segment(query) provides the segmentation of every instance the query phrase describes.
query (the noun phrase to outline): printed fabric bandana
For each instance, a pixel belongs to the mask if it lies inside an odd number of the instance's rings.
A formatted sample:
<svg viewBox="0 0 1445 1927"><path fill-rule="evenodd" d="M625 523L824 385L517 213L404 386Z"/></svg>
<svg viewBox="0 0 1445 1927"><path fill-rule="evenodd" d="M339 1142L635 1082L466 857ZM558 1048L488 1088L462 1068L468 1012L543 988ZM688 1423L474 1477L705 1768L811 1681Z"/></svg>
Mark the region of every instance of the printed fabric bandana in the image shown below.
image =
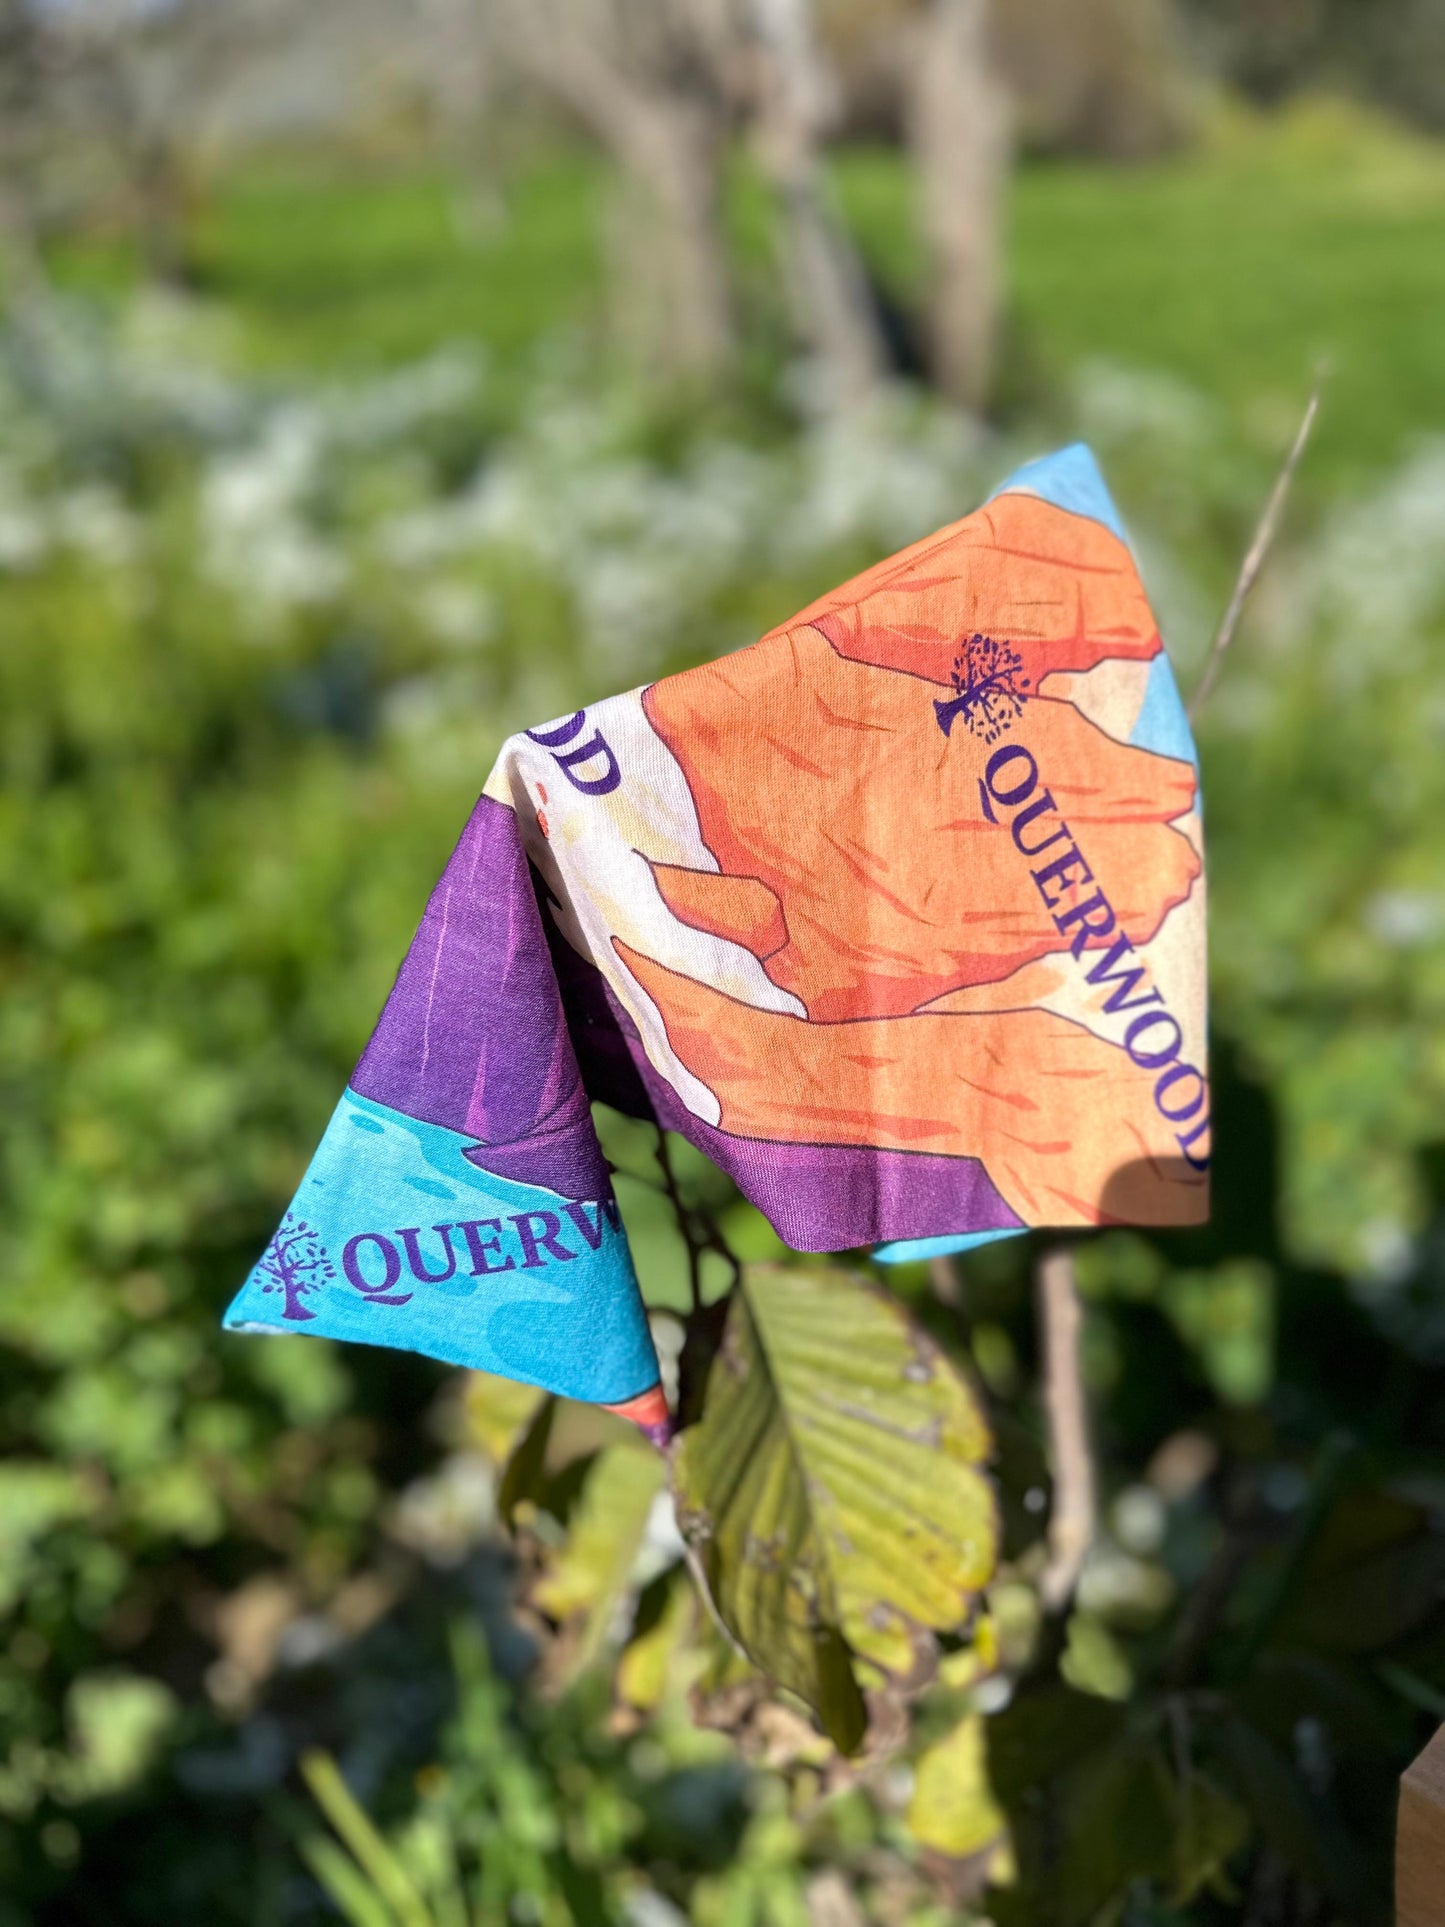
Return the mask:
<svg viewBox="0 0 1445 1927"><path fill-rule="evenodd" d="M950 1252L1035 1227L1199 1223L1209 1210L1204 884L1197 758L1171 669L1115 509L1088 449L1075 446L1021 469L977 512L877 565L743 650L509 739L429 903L383 1013L281 1226L225 1317L232 1330L312 1333L412 1350L621 1409L651 1431L667 1424L654 1347L589 1103L596 1100L681 1134L729 1174L790 1247L814 1253L874 1246L884 1262Z"/></svg>

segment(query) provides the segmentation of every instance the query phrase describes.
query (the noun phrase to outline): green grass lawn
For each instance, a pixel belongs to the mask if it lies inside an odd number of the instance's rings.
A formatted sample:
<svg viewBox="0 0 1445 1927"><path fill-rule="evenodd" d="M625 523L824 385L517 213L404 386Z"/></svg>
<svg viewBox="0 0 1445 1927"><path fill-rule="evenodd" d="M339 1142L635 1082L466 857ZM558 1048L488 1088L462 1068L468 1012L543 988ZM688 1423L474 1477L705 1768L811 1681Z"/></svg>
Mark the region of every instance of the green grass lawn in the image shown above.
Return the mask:
<svg viewBox="0 0 1445 1927"><path fill-rule="evenodd" d="M1321 359L1329 364L1327 404L1309 464L1316 483L1391 462L1420 435L1445 431L1445 145L1431 145L1345 109L1319 104L1267 122L1230 118L1198 150L1132 169L1077 162L1027 165L1016 178L1011 211L1011 298L1015 351L1054 379L1091 356L1168 372L1227 406L1251 441L1287 442ZM916 251L906 224L906 185L890 157L852 156L843 164L844 191L855 221L889 279L906 288L917 276Z"/></svg>
<svg viewBox="0 0 1445 1927"><path fill-rule="evenodd" d="M1315 488L1391 462L1419 435L1445 431L1445 149L1348 109L1319 102L1267 120L1228 113L1190 153L1134 168L1075 162L1026 163L1016 176L1010 208L1011 274L1008 367L1045 389L1094 356L1175 375L1224 404L1249 442L1272 447L1287 439L1319 361L1331 365L1328 404L1311 464ZM599 169L581 155L563 155L531 168L490 208L478 209L442 170L278 157L237 168L212 189L196 218L192 247L201 287L241 313L249 358L262 367L360 369L400 361L457 336L484 340L504 368L517 368L540 342L570 333L594 340L602 307ZM906 173L896 153L854 149L837 162L842 199L878 275L905 303L916 301L921 272ZM115 248L72 245L58 261L62 277L104 288L127 273ZM766 243L757 185L742 181L734 202L740 249L755 257Z"/></svg>
<svg viewBox="0 0 1445 1927"><path fill-rule="evenodd" d="M350 172L332 162L255 164L223 182L197 224L196 253L204 287L239 306L248 322L252 352L264 365L306 364L364 368L414 357L459 336L480 339L504 362L527 352L537 340L594 320L601 286L597 236L601 181L597 168L582 156L567 156L530 170L490 203L466 191L440 169Z"/></svg>
<svg viewBox="0 0 1445 1927"><path fill-rule="evenodd" d="M1358 124L1305 117L1192 160L1131 175L1085 170L1029 176L1018 196L1015 270L1020 311L1051 361L1104 351L1123 360L1166 367L1278 436L1279 413L1292 428L1317 361L1329 363L1328 404L1311 460L1319 474L1387 463L1419 435L1445 431L1445 148L1429 149Z"/></svg>

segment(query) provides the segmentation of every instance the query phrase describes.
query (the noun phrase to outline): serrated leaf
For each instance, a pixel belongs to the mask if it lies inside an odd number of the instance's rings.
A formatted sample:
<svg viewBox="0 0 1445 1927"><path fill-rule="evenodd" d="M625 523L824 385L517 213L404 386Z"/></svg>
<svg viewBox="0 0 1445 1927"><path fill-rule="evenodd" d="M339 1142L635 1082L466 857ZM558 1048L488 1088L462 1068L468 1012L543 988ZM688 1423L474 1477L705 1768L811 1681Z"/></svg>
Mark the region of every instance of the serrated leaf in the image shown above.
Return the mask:
<svg viewBox="0 0 1445 1927"><path fill-rule="evenodd" d="M679 1442L674 1464L680 1526L695 1551L723 1622L758 1667L808 1701L845 1751L862 1738L862 1708L849 1650L893 1680L914 1678L932 1633L962 1625L995 1566L999 1528L992 1489L981 1468L991 1441L975 1396L957 1371L896 1303L841 1269L747 1267L709 1378L703 1417Z"/></svg>
<svg viewBox="0 0 1445 1927"><path fill-rule="evenodd" d="M664 1463L656 1453L642 1445L621 1441L598 1454L589 1472L567 1539L533 1587L533 1598L543 1611L558 1622L579 1621L579 1637L571 1672L580 1672L599 1655L612 1627L619 1604L630 1587L652 1508L664 1482Z"/></svg>
<svg viewBox="0 0 1445 1927"><path fill-rule="evenodd" d="M547 1395L541 1388L475 1369L468 1374L464 1402L467 1421L471 1433L496 1466L504 1466Z"/></svg>
<svg viewBox="0 0 1445 1927"><path fill-rule="evenodd" d="M1007 1823L1005 1814L995 1798L988 1776L984 1722L977 1713L968 1713L941 1739L921 1753L916 1764L914 1790L904 1824L919 1845L959 1860L978 1853L999 1839Z"/></svg>

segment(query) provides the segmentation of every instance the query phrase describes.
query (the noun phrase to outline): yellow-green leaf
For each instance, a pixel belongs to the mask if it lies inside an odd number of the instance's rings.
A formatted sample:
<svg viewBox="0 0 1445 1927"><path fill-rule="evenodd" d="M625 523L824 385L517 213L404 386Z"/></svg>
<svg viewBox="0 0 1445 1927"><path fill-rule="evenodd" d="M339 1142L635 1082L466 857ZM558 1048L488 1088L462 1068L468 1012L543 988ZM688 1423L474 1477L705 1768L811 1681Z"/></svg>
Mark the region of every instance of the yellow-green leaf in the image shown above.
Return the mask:
<svg viewBox="0 0 1445 1927"><path fill-rule="evenodd" d="M504 1467L497 1494L498 1509L509 1528L516 1527L517 1507L525 1500L535 1500L543 1490L545 1482L545 1463L559 1401L551 1395L546 1394L516 1438Z"/></svg>
<svg viewBox="0 0 1445 1927"><path fill-rule="evenodd" d="M303 1754L300 1769L315 1799L400 1927L431 1927L429 1911L400 1860L351 1791L332 1756L316 1749Z"/></svg>
<svg viewBox="0 0 1445 1927"><path fill-rule="evenodd" d="M977 1713L968 1713L940 1740L925 1750L917 1760L914 1790L906 1818L907 1829L920 1845L955 1858L967 1858L1000 1839L1006 1824L1005 1814L995 1798L988 1776L984 1722Z"/></svg>
<svg viewBox="0 0 1445 1927"><path fill-rule="evenodd" d="M376 1888L353 1859L331 1837L317 1833L303 1837L299 1844L301 1854L318 1883L334 1903L349 1927L395 1927L396 1916Z"/></svg>
<svg viewBox="0 0 1445 1927"><path fill-rule="evenodd" d="M465 1410L470 1431L497 1467L505 1465L546 1395L540 1388L479 1370L468 1373L465 1397Z"/></svg>
<svg viewBox="0 0 1445 1927"><path fill-rule="evenodd" d="M1129 1698L1133 1684L1133 1674L1125 1648L1099 1617L1077 1610L1068 1621L1067 1647L1060 1664L1060 1674L1068 1684L1083 1692L1122 1702Z"/></svg>
<svg viewBox="0 0 1445 1927"><path fill-rule="evenodd" d="M998 1531L994 1494L982 1467L991 1442L975 1396L957 1370L896 1304L856 1276L838 1269L747 1267L709 1380L703 1417L680 1441L674 1462L680 1525L699 1559L721 1619L755 1663L814 1707L839 1745L855 1745L862 1732L862 1704L848 1661L849 1650L892 1679L916 1679L933 1632L962 1625L996 1564Z"/></svg>
<svg viewBox="0 0 1445 1927"><path fill-rule="evenodd" d="M618 1661L616 1680L617 1697L623 1704L644 1712L653 1712L660 1706L669 1687L688 1681L701 1667L697 1654L683 1651L697 1609L695 1591L678 1570L670 1579L658 1582L668 1586L664 1603L656 1621L631 1639Z"/></svg>
<svg viewBox="0 0 1445 1927"><path fill-rule="evenodd" d="M558 1622L582 1621L573 1670L580 1671L599 1654L612 1627L617 1607L630 1586L654 1502L664 1483L664 1463L658 1454L639 1442L621 1441L598 1454L572 1517L568 1537L536 1584L532 1595L541 1609Z"/></svg>

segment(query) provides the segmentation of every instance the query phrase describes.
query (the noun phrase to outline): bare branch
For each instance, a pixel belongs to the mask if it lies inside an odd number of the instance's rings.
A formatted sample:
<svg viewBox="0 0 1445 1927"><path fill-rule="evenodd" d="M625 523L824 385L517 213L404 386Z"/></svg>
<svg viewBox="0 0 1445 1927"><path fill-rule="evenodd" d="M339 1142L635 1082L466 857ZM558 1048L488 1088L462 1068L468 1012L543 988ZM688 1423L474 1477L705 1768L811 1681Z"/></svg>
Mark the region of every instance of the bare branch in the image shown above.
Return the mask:
<svg viewBox="0 0 1445 1927"><path fill-rule="evenodd" d="M688 1253L693 1314L703 1311L701 1261L704 1253L710 1251L724 1259L732 1269L734 1286L741 1278L742 1266L712 1214L702 1205L690 1205L684 1198L674 1170L665 1128L658 1124L654 1153L663 1176L662 1190L670 1202L678 1229Z"/></svg>
<svg viewBox="0 0 1445 1927"><path fill-rule="evenodd" d="M691 1215L682 1197L674 1171L665 1128L659 1123L657 1130L656 1158L663 1175L665 1192L671 1205L679 1233L683 1239L688 1258L691 1307L694 1314L702 1309L701 1274L701 1249L695 1237Z"/></svg>
<svg viewBox="0 0 1445 1927"><path fill-rule="evenodd" d="M1036 1272L1037 1307L1044 1347L1043 1392L1054 1486L1048 1537L1049 1555L1040 1590L1046 1612L1061 1615L1071 1600L1096 1529L1096 1479L1080 1360L1081 1309L1072 1251L1059 1244L1042 1252Z"/></svg>
<svg viewBox="0 0 1445 1927"><path fill-rule="evenodd" d="M1308 441L1319 407L1326 370L1319 370L1302 421L1272 489L1246 555L1204 669L1187 707L1190 719L1194 721L1214 686L1224 655L1231 644L1246 600L1260 573L1274 539L1293 478Z"/></svg>

